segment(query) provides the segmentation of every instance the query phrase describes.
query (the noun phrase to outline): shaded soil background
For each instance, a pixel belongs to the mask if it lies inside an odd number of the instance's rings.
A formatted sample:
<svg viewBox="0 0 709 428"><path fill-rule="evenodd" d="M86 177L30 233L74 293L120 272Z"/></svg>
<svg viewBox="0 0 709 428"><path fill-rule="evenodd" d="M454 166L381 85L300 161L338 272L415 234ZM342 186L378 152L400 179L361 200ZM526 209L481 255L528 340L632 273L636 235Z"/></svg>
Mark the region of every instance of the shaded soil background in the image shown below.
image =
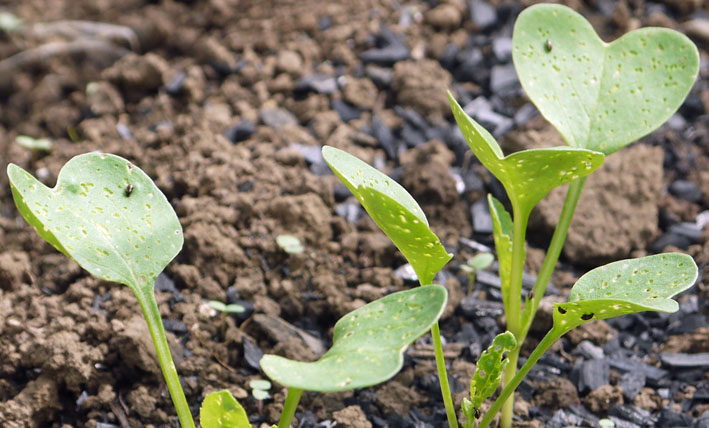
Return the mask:
<svg viewBox="0 0 709 428"><path fill-rule="evenodd" d="M502 188L471 155L450 115L444 91L453 89L465 110L499 137L505 151L564 144L524 97L510 61L513 19L528 2L486 1L296 1L0 0L0 10L21 18L25 24L15 32L0 31L0 58L9 58L0 63L0 168L15 162L52 186L62 165L74 155L98 149L128 158L152 176L174 207L184 228L185 248L159 278L156 291L184 389L196 415L203 395L225 387L244 403L255 425L277 421L285 393L277 384L261 409L248 390L248 380L262 378L257 361L264 352L313 361L328 347L334 322L346 313L380 296L415 285L402 256L329 172L319 153L322 143L345 149L391 174L418 198L434 230L455 257L437 279L450 290L449 306L441 323L457 403L465 396L474 361L503 326L498 277L494 266L471 285L459 267L475 252L492 248L491 223L484 196L488 191L504 199ZM628 1L589 0L565 2L586 15L607 41L639 26L662 25L688 33L702 48L701 76L681 111L654 134L610 157L603 168L589 179L559 267L523 356L550 325L549 310L583 272L606 261L670 250L689 252L701 267L699 284L679 298L681 309L677 314L641 314L591 323L569 334L545 357L520 388L515 422L518 427L597 426L598 418L610 416L618 427L709 427L708 237L709 199L708 63L704 49L709 41L709 13L703 0ZM4 172L0 177L0 427L175 427L177 422L136 301L128 288L94 279L48 245L17 215ZM442 427L445 421L429 338L423 337L408 351L403 371L383 386L339 394L304 394L297 417L297 427ZM530 228L527 287L532 282L565 194L560 188L537 208ZM307 250L291 257L278 248L274 238L283 232L298 235ZM52 151L35 154L13 143L17 135L50 138ZM242 316L221 316L207 306L208 299L244 304L249 310ZM65 20L112 23L122 27L108 27Z"/></svg>

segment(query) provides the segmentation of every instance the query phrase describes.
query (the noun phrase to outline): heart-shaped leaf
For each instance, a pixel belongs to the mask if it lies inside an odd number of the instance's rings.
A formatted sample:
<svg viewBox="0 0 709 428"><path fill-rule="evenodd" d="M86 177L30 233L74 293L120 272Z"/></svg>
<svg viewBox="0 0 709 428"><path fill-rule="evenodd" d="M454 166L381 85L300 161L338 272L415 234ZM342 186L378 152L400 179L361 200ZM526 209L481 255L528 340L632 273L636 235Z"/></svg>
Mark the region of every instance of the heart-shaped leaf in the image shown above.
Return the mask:
<svg viewBox="0 0 709 428"><path fill-rule="evenodd" d="M509 290L511 273L512 257L513 233L513 222L511 217L502 204L490 194L488 194L488 200L493 226L493 235L497 254L502 291L503 303L506 311L508 310Z"/></svg>
<svg viewBox="0 0 709 428"><path fill-rule="evenodd" d="M322 150L324 158L338 178L343 182L359 201L375 222L393 242L411 264L422 284L429 284L440 270L452 257L445 249L436 235L430 230L427 220L420 207L409 193L399 184L384 174L355 157L336 148L325 146Z"/></svg>
<svg viewBox="0 0 709 428"><path fill-rule="evenodd" d="M513 204L517 204L522 214L528 215L531 210L551 189L588 175L600 167L604 159L604 154L588 150L570 147L556 147L541 149L524 150L505 157L498 144L489 132L467 115L449 92L448 96L454 116L469 146L480 161L504 186Z"/></svg>
<svg viewBox="0 0 709 428"><path fill-rule="evenodd" d="M39 234L61 252L70 257L94 276L127 285L135 290L151 290L156 277L181 249L183 242L182 228L173 209L165 197L146 174L126 160L114 155L93 153L75 156L60 171L56 186L51 190L15 164L8 165L8 174L14 199L21 214Z"/></svg>
<svg viewBox="0 0 709 428"><path fill-rule="evenodd" d="M368 304L346 315L337 322L334 329L333 345L318 361L310 363L294 361L273 355L265 355L261 361L261 367L269 377L285 386L304 390L325 392L340 391L375 385L389 379L401 369L403 362L403 353L407 346L431 328L443 312L447 299L446 289L439 285L427 285L391 294Z"/></svg>
<svg viewBox="0 0 709 428"><path fill-rule="evenodd" d="M555 329L565 332L591 320L605 319L642 311L674 312L678 310L678 304L671 297L691 287L697 279L698 269L693 259L688 255L677 253L666 253L636 259L622 260L594 269L582 276L573 287L570 293L568 303L556 304L553 316Z"/></svg>
<svg viewBox="0 0 709 428"><path fill-rule="evenodd" d="M232 395L228 390L221 390L221 391L213 392L207 395L204 400L200 409L200 424L202 428L252 428L244 409Z"/></svg>
<svg viewBox="0 0 709 428"><path fill-rule="evenodd" d="M472 404L475 409L479 409L483 401L495 392L501 381L502 375L509 361L507 357L503 358L503 354L512 350L517 346L517 342L514 336L511 332L507 331L496 336L489 348L482 353L476 365L476 369L470 385L470 399Z"/></svg>
<svg viewBox="0 0 709 428"><path fill-rule="evenodd" d="M610 154L656 129L678 109L694 83L698 72L699 57L696 46L684 35L673 30L661 28L645 28L633 31L609 44L603 42L586 19L566 6L544 4L529 7L520 14L515 24L513 38L513 59L522 87L547 120L555 126L570 146L590 149Z"/></svg>

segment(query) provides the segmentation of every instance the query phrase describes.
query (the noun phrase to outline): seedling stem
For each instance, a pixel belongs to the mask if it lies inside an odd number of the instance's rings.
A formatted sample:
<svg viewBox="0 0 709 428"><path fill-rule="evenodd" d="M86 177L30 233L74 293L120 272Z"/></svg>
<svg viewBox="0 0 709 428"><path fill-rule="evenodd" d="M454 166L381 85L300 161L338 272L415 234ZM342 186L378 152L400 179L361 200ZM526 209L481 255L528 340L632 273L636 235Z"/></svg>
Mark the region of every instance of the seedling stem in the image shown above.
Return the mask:
<svg viewBox="0 0 709 428"><path fill-rule="evenodd" d="M292 387L289 387L286 399L279 423L278 428L290 428L290 425L293 418L303 391L304 390Z"/></svg>
<svg viewBox="0 0 709 428"><path fill-rule="evenodd" d="M147 289L140 290L136 290L135 294L145 318L167 386L177 413L182 428L196 428L180 382L176 368L170 352L165 332L155 297L153 291L153 287L147 287Z"/></svg>

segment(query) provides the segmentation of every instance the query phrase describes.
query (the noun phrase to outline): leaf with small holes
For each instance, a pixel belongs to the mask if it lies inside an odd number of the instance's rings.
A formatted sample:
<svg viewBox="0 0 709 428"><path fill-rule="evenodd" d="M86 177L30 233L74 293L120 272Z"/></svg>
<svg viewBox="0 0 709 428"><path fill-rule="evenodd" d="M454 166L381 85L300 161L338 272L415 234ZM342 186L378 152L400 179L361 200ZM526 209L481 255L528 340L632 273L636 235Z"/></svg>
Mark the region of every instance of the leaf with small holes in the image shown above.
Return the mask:
<svg viewBox="0 0 709 428"><path fill-rule="evenodd" d="M688 255L677 253L666 253L636 259L622 260L594 269L582 276L574 285L569 296L568 303L555 304L554 318L554 329L566 332L588 321L599 319L605 319L643 311L674 312L678 311L678 304L671 297L691 287L697 279L698 270L694 260Z"/></svg>
<svg viewBox="0 0 709 428"><path fill-rule="evenodd" d="M507 357L503 358L503 354L512 350L517 346L517 342L514 336L511 332L507 331L496 336L489 348L482 353L476 365L476 369L470 384L470 396L471 402L475 409L479 409L483 401L493 394L501 382L502 375L509 361Z"/></svg>
<svg viewBox="0 0 709 428"><path fill-rule="evenodd" d="M555 126L570 146L590 149L610 154L656 129L677 110L689 92L698 74L699 58L696 46L684 35L674 30L662 28L643 28L628 33L610 44L604 43L584 17L566 6L545 4L532 6L521 13L516 22L513 35L513 59L522 87L547 120Z"/></svg>
<svg viewBox="0 0 709 428"><path fill-rule="evenodd" d="M448 96L454 116L470 148L483 165L503 184L513 204L517 202L522 214L528 215L533 207L554 188L590 174L602 165L605 156L600 153L584 149L569 147L555 147L520 151L504 157L498 144L489 132L467 115L449 92Z"/></svg>
<svg viewBox="0 0 709 428"><path fill-rule="evenodd" d="M513 222L511 217L502 204L490 194L488 194L488 200L493 226L493 235L497 254L502 291L503 303L506 310L508 310L509 290L512 260L513 228Z"/></svg>
<svg viewBox="0 0 709 428"><path fill-rule="evenodd" d="M200 409L200 424L202 428L252 428L244 409L232 395L228 390L220 390L222 391L213 392L207 395L204 400Z"/></svg>
<svg viewBox="0 0 709 428"><path fill-rule="evenodd" d="M438 238L430 229L424 213L410 194L399 184L384 174L355 157L336 148L325 146L322 150L323 156L337 177L343 182L359 201L375 222L393 242L411 264L422 284L431 283L438 272L452 257L445 249Z"/></svg>
<svg viewBox="0 0 709 428"><path fill-rule="evenodd" d="M310 391L333 392L365 387L386 381L401 369L403 362L403 353L408 345L430 329L443 312L447 299L446 289L439 285L427 285L391 294L368 304L346 315L337 322L334 328L333 345L317 362L297 362L273 355L265 355L260 363L263 370L271 379L286 386Z"/></svg>
<svg viewBox="0 0 709 428"><path fill-rule="evenodd" d="M61 170L54 188L47 187L17 165L10 164L7 170L14 199L19 211L31 226L47 241L96 277L124 284L135 290L151 290L157 276L181 249L183 242L182 228L174 211L165 197L146 174L126 160L115 155L91 153L73 157Z"/></svg>

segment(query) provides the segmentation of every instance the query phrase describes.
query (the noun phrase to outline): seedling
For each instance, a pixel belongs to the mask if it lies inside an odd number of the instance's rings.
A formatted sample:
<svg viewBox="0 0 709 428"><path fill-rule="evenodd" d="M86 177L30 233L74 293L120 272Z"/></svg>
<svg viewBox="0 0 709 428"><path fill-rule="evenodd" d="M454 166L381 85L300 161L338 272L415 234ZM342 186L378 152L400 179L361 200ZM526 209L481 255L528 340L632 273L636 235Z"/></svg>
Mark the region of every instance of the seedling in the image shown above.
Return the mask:
<svg viewBox="0 0 709 428"><path fill-rule="evenodd" d="M226 304L222 302L214 300L210 300L208 304L212 308L224 314L236 314L245 312L245 308L243 306L236 304Z"/></svg>
<svg viewBox="0 0 709 428"><path fill-rule="evenodd" d="M52 150L52 143L50 139L44 138L34 138L29 136L23 135L18 135L15 140L16 144L24 148L29 150L34 153L44 152L48 152Z"/></svg>
<svg viewBox="0 0 709 428"><path fill-rule="evenodd" d="M491 253L480 252L468 260L466 264L461 265L460 269L468 275L469 294L471 294L478 271L486 269L491 266L494 261L494 257Z"/></svg>
<svg viewBox="0 0 709 428"><path fill-rule="evenodd" d="M693 43L682 34L669 29L649 28L634 31L609 44L603 42L584 18L569 8L558 5L535 5L521 13L515 25L513 36L513 59L522 85L532 101L572 147L523 151L504 157L494 138L466 114L449 93L452 110L463 135L476 156L503 184L511 201L512 217L500 202L488 196L499 262L504 306L508 328L516 337L518 345L510 354L504 378L505 388L481 422L480 427L487 427L505 398L510 396L521 379L516 373L519 350L528 332L557 261L587 175L599 167L605 157L657 128L677 110L689 91L698 73L698 52ZM668 298L691 286L696 276L696 264L687 256L671 254L611 264L588 273L575 285L568 304L559 305L554 315L554 327L519 371L522 376L550 345L569 330L585 322L645 310L672 312L676 310L676 303ZM526 227L529 213L535 204L553 188L565 183L570 183L566 201L537 281L522 307L521 284ZM513 402L510 398L505 404L500 426L506 428L511 426ZM635 290L634 296L614 287L627 274L627 268L632 268L634 278L628 278L624 286ZM594 285L584 278L593 278L601 283Z"/></svg>
<svg viewBox="0 0 709 428"><path fill-rule="evenodd" d="M263 401L271 397L268 391L269 391L272 385L269 381L265 380L254 380L250 381L249 386L251 388L252 396L257 400L258 404L258 411L260 415L262 413Z"/></svg>
<svg viewBox="0 0 709 428"><path fill-rule="evenodd" d="M15 164L8 165L8 174L15 203L22 216L47 241L96 277L126 285L134 292L144 314L162 370L182 427L195 428L168 346L153 290L155 279L180 250L183 243L182 229L175 213L165 197L146 174L126 160L113 154L83 154L70 160L60 171L56 186L51 190ZM370 303L346 315L336 324L333 347L316 363L302 363L271 355L265 356L262 361L263 370L273 379L290 388L279 427L285 428L289 426L303 390L320 391L337 391L373 385L389 379L402 367L405 348L431 327L440 316L446 304L447 293L444 287L433 285L427 287L394 293ZM250 428L245 411L227 390L208 394L199 410L203 428ZM268 387L262 382L251 383L256 400L266 399ZM220 302L210 302L211 307L225 311L236 309Z"/></svg>
<svg viewBox="0 0 709 428"><path fill-rule="evenodd" d="M298 238L292 235L287 234L283 234L276 237L276 241L279 247L289 254L300 254L304 252L304 248Z"/></svg>
<svg viewBox="0 0 709 428"><path fill-rule="evenodd" d="M124 159L110 154L86 154L72 158L60 171L56 186L50 189L16 165L10 164L7 170L14 200L22 216L50 244L98 278L127 285L135 294L148 326L162 370L182 427L195 428L169 349L154 294L155 279L164 268L179 252L183 243L182 229L175 213L165 197L145 173Z"/></svg>

